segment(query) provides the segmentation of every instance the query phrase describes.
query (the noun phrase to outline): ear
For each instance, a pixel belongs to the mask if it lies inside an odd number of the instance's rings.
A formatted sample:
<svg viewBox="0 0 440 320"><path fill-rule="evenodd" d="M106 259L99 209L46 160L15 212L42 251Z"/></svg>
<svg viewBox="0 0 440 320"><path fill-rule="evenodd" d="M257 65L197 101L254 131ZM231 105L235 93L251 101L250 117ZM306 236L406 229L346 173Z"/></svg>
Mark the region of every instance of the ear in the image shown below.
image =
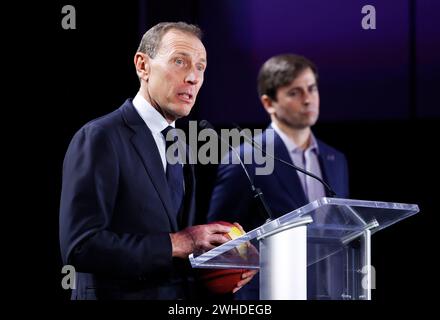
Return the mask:
<svg viewBox="0 0 440 320"><path fill-rule="evenodd" d="M149 73L150 69L150 59L148 55L144 53L138 52L137 52L134 57L134 62L137 74L139 79L148 82Z"/></svg>
<svg viewBox="0 0 440 320"><path fill-rule="evenodd" d="M267 95L266 96L265 94L260 97L260 101L261 101L266 111L269 115L272 115L275 111L275 109L273 105L274 101Z"/></svg>

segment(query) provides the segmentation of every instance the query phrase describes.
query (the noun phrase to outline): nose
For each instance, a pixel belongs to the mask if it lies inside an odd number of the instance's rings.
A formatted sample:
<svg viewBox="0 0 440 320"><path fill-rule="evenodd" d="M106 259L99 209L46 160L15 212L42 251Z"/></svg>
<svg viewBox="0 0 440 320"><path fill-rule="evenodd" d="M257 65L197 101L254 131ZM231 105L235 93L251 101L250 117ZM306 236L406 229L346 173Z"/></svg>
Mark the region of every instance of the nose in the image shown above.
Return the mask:
<svg viewBox="0 0 440 320"><path fill-rule="evenodd" d="M303 98L303 104L307 106L311 103L311 94L309 92L305 91Z"/></svg>
<svg viewBox="0 0 440 320"><path fill-rule="evenodd" d="M195 68L191 68L191 69L188 74L187 74L185 78L185 82L191 84L191 85L195 85L199 83L200 79Z"/></svg>

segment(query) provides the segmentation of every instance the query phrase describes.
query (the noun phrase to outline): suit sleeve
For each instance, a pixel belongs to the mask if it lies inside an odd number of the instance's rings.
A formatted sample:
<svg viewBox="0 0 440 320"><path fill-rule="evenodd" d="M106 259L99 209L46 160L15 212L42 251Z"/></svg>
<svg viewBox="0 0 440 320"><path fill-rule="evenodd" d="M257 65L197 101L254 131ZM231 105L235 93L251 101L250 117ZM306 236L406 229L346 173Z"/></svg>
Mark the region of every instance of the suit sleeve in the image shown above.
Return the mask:
<svg viewBox="0 0 440 320"><path fill-rule="evenodd" d="M66 154L63 166L63 177L60 210L60 236L61 250L64 263L73 264L78 272L109 274L113 276L134 277L153 275L157 272L162 272L170 267L172 262L172 252L170 236L166 233L158 234L145 234L115 233L109 230L109 225L112 220L112 215L118 193L119 166L118 157L112 142L103 129L97 126L89 125L81 129L73 138Z"/></svg>

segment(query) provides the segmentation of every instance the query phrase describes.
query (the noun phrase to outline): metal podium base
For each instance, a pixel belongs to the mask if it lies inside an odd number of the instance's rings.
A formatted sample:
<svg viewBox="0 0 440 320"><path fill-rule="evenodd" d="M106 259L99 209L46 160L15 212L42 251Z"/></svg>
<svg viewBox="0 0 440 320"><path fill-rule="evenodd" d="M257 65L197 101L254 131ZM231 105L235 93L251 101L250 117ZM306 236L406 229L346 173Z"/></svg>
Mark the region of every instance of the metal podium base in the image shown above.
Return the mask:
<svg viewBox="0 0 440 320"><path fill-rule="evenodd" d="M311 217L306 216L291 224L282 227L259 238L260 258L260 299L265 300L307 300L307 224L313 222Z"/></svg>

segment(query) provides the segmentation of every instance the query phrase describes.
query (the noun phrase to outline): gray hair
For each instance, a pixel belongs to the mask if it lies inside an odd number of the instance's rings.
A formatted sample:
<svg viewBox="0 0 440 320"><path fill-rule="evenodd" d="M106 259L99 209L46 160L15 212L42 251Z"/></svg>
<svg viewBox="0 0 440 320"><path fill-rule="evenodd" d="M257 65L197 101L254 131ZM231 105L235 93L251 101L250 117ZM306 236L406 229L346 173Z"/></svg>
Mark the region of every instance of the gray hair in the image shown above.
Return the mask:
<svg viewBox="0 0 440 320"><path fill-rule="evenodd" d="M201 40L202 36L202 32L200 28L196 25L190 24L183 22L162 22L157 24L148 30L143 36L137 51L138 52L146 53L150 58L154 58L160 45L161 41L163 37L169 30L174 29L183 32L191 34L195 36Z"/></svg>

